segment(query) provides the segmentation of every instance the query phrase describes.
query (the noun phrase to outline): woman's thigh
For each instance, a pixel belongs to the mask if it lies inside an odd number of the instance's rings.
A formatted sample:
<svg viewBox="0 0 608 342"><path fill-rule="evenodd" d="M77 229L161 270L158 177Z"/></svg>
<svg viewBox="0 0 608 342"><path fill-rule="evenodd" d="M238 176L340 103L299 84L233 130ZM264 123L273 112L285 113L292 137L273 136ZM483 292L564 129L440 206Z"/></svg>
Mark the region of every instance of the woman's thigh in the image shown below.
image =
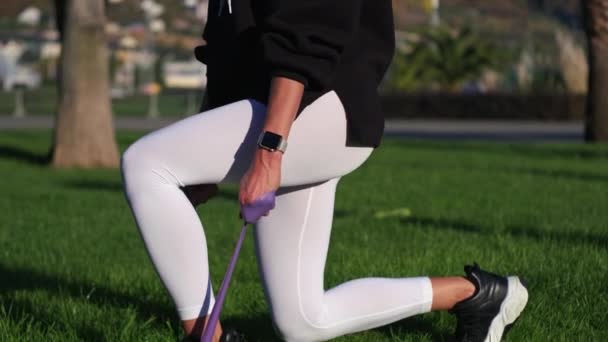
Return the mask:
<svg viewBox="0 0 608 342"><path fill-rule="evenodd" d="M263 127L266 111L266 106L254 100L244 100L195 115L144 136L130 147L129 152L138 156L158 172L164 174L166 178L180 186L210 183L237 183L246 171L250 164L257 145L257 139ZM365 161L373 149L365 147L346 147L346 119L343 107L338 97L333 91L326 94L305 109L294 123L288 141L289 145L282 161L282 186L302 185L326 180L349 173Z"/></svg>
<svg viewBox="0 0 608 342"><path fill-rule="evenodd" d="M324 182L300 186L281 188L277 193L276 206L271 215L261 218L256 225L255 236L256 254L266 296L271 308L275 324L283 329L288 326L299 330L314 325L315 319L323 316L324 290L324 272L331 232L334 208L335 193L339 178L335 178Z"/></svg>

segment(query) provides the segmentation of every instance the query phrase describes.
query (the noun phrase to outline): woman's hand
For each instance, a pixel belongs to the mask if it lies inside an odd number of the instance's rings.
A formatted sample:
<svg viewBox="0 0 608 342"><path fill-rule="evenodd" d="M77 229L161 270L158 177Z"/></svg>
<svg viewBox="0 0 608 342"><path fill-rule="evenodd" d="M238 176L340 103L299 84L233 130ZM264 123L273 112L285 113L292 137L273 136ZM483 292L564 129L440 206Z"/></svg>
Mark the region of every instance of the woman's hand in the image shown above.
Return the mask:
<svg viewBox="0 0 608 342"><path fill-rule="evenodd" d="M275 191L279 188L281 179L281 171L282 153L278 151L272 152L262 149L257 149L253 160L248 170L241 180L240 185L239 201L243 205L251 204L265 193Z"/></svg>

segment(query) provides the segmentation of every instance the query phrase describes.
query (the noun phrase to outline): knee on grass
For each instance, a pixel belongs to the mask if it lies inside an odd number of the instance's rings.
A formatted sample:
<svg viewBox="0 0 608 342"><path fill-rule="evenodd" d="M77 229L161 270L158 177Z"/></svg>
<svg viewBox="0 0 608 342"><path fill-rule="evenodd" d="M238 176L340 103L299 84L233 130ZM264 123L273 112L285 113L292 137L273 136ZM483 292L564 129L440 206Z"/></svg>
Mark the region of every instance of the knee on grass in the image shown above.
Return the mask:
<svg viewBox="0 0 608 342"><path fill-rule="evenodd" d="M300 312L289 314L283 314L279 316L275 309L273 311L273 323L275 331L282 339L288 342L304 342L330 339L335 336L327 336L327 330L322 327L324 323L321 317L311 319L310 317L304 317Z"/></svg>

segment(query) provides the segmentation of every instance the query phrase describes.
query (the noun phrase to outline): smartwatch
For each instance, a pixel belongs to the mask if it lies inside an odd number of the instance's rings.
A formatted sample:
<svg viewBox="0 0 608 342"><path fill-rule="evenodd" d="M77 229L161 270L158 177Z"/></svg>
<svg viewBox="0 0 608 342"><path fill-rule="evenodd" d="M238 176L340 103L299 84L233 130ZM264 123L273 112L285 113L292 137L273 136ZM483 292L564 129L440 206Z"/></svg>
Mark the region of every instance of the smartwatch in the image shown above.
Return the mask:
<svg viewBox="0 0 608 342"><path fill-rule="evenodd" d="M278 151L284 153L287 147L287 142L282 136L268 131L263 131L260 135L257 143L260 148L273 152Z"/></svg>

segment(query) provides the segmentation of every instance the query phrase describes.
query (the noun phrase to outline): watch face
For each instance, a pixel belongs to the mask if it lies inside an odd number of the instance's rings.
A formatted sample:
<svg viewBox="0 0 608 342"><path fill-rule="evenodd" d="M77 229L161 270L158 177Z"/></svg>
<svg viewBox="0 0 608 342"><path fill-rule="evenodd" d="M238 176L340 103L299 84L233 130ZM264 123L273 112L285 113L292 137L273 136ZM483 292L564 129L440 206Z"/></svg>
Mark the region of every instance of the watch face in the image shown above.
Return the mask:
<svg viewBox="0 0 608 342"><path fill-rule="evenodd" d="M260 145L275 150L278 148L282 138L281 136L270 132L265 132L263 135L261 142L260 140Z"/></svg>

